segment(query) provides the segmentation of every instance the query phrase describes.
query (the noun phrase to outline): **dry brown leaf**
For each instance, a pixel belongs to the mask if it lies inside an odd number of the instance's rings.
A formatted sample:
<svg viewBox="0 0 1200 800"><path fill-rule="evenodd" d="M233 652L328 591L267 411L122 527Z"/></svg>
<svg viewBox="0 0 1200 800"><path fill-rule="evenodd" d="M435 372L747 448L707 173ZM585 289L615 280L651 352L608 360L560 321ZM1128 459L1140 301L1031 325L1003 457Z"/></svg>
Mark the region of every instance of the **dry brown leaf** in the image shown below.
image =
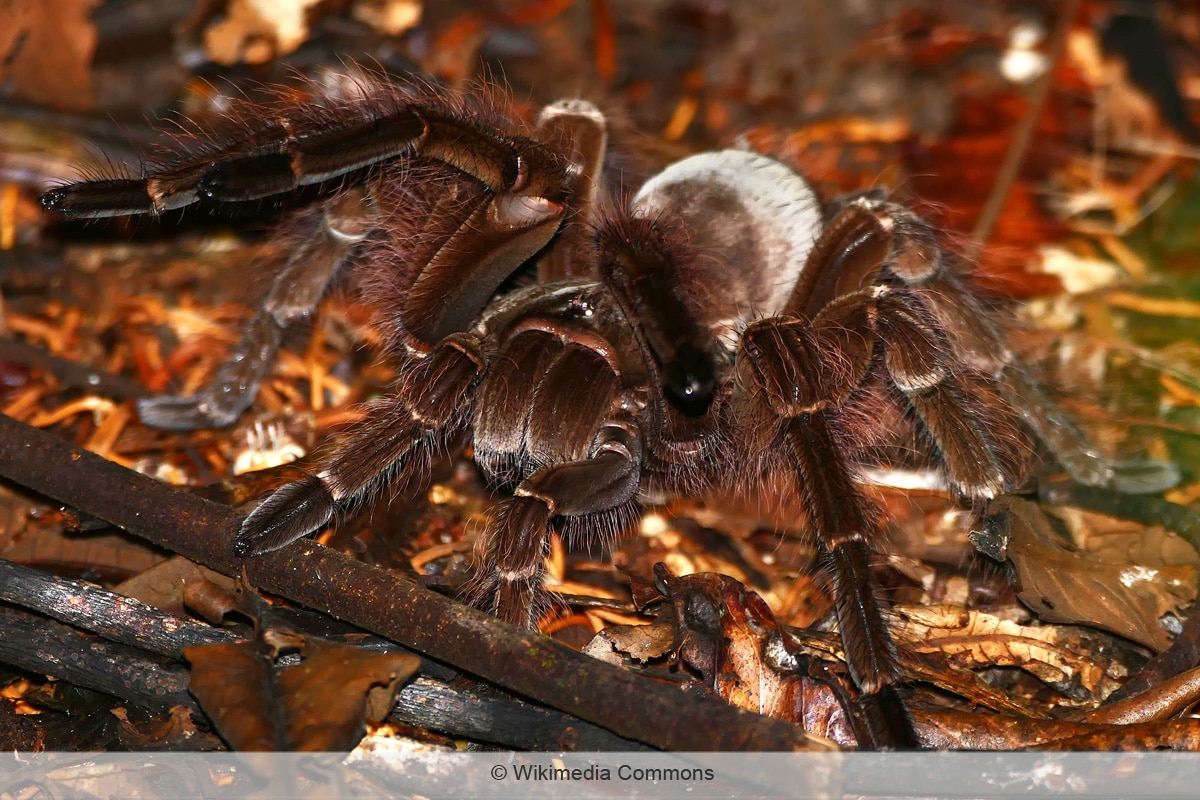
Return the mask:
<svg viewBox="0 0 1200 800"><path fill-rule="evenodd" d="M388 713L399 685L415 673L421 660L415 656L392 653L374 653L293 633L267 636L286 646L300 645L304 660L298 665L278 669L261 651L257 642L186 647L184 654L193 667L189 688L226 741L236 750L346 751L353 748L362 736L366 720L379 721Z"/></svg>
<svg viewBox="0 0 1200 800"><path fill-rule="evenodd" d="M597 633L584 649L587 654L600 660L620 666L624 662L619 654L623 654L640 663L664 656L672 651L675 641L675 626L669 622L658 622L646 625L615 625L607 627Z"/></svg>
<svg viewBox="0 0 1200 800"><path fill-rule="evenodd" d="M351 12L353 17L369 25L374 29L388 36L398 36L419 24L423 10L423 3L418 0L359 0L354 5Z"/></svg>
<svg viewBox="0 0 1200 800"><path fill-rule="evenodd" d="M1056 534L1040 507L1028 501L1011 498L1005 501L1012 514L1005 554L1016 572L1018 597L1043 620L1050 622L1092 625L1118 634L1158 651L1170 646L1170 636L1159 621L1164 614L1174 612L1196 599L1197 567L1192 564L1167 565L1106 562L1066 542Z"/></svg>
<svg viewBox="0 0 1200 800"><path fill-rule="evenodd" d="M201 616L212 624L219 624L227 613L237 608L237 584L234 580L178 555L139 573L115 588L117 592L177 615L185 615L187 609L199 612Z"/></svg>
<svg viewBox="0 0 1200 800"><path fill-rule="evenodd" d="M214 61L222 64L249 63L263 63L273 58L293 51L306 41L309 35L308 9L320 0L231 0L223 19L210 26L204 33L205 53Z"/></svg>
<svg viewBox="0 0 1200 800"><path fill-rule="evenodd" d="M1159 526L1151 527L1135 522L1070 508L1055 508L1054 515L1066 522L1075 544L1100 560L1105 562L1139 564L1147 567L1164 566L1200 566L1200 555L1190 543L1179 535Z"/></svg>
<svg viewBox="0 0 1200 800"><path fill-rule="evenodd" d="M780 630L765 600L733 578L711 572L675 577L660 563L654 570L669 610L663 612L663 621L650 627L669 626L677 657L699 673L708 689L734 706L801 724L806 732L850 745L855 741L842 706L828 681L814 679L805 668L805 660L790 653L790 641Z"/></svg>
<svg viewBox="0 0 1200 800"><path fill-rule="evenodd" d="M1097 660L1094 653L1080 653L1067 646L1061 631L1053 626L1026 626L985 613L954 606L904 606L893 608L902 621L891 629L897 640L912 652L941 654L958 668L977 669L995 666L1015 666L1023 669L1051 686L1078 685L1094 695L1103 695L1115 687L1114 677L1107 674L1103 660Z"/></svg>

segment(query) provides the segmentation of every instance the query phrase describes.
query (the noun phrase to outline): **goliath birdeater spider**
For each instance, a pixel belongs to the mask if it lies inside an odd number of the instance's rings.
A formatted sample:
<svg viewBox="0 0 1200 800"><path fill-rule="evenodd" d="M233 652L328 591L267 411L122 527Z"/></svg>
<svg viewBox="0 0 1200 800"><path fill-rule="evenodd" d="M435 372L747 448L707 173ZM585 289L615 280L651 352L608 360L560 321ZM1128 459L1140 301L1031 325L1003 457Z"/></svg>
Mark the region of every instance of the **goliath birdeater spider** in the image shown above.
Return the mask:
<svg viewBox="0 0 1200 800"><path fill-rule="evenodd" d="M391 485L418 485L435 451L466 433L486 479L512 491L494 514L478 550L470 601L518 626L533 624L551 532L609 535L630 525L641 496L698 495L712 485L782 479L796 496L827 563L849 672L870 708L871 746L915 746L918 742L896 688L901 678L869 566L882 525L881 512L857 479L857 469L901 428L943 472L954 497L973 509L1018 486L1031 469L1033 446L1013 400L1022 390L999 326L970 282L921 217L877 194L860 195L824 209L805 179L778 161L742 149L702 153L669 166L613 211L603 211L600 176L606 148L606 120L586 101L548 105L531 131L496 112L479 98L381 81L348 98L237 107L228 132L196 128L138 177L83 181L44 194L42 206L74 218L158 213L195 205L213 208L304 192L314 196L285 229L294 245L230 360L199 395L145 400L139 408L145 423L170 430L227 425L252 403L289 326L311 317L333 280L351 272L376 312L401 375L392 393L369 404L365 417L323 451L309 476L277 489L246 517L232 547L249 559L325 527L336 514ZM520 271L537 281L510 280Z"/></svg>

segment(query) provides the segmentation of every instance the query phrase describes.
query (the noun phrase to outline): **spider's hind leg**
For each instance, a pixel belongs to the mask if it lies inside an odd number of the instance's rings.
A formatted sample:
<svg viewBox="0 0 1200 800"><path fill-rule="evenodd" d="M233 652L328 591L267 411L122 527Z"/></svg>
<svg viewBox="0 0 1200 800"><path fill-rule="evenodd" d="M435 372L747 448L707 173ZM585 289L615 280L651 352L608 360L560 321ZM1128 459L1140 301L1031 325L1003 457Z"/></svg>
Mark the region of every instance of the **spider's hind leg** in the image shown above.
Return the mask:
<svg viewBox="0 0 1200 800"><path fill-rule="evenodd" d="M987 500L999 490L1011 490L1021 481L1032 450L1027 431L1039 440L1076 481L1089 486L1109 485L1115 470L1066 412L1056 405L1010 347L1003 329L1013 324L1002 313L987 307L966 277L949 265L953 257L939 247L928 224L905 209L886 202L862 200L842 213L859 229L875 229L877 237L892 244L886 270L893 293L878 300L879 322L884 340L890 343L888 357L896 385L904 391L938 441L953 448L953 439L976 439L976 445L967 452L971 461L982 453L991 477L955 485L960 495L971 501ZM946 451L951 477L970 464ZM955 409L976 408L975 421L951 419ZM967 436L955 436L950 427L957 427Z"/></svg>
<svg viewBox="0 0 1200 800"><path fill-rule="evenodd" d="M154 397L140 401L138 407L142 421L151 426L171 430L186 430L230 425L254 401L261 383L270 374L287 328L312 316L339 271L347 262L373 226L375 212L372 203L360 188L341 193L322 203L319 209L305 216L295 235L300 243L289 255L285 265L275 277L257 312L244 329L241 340L207 386L195 395Z"/></svg>

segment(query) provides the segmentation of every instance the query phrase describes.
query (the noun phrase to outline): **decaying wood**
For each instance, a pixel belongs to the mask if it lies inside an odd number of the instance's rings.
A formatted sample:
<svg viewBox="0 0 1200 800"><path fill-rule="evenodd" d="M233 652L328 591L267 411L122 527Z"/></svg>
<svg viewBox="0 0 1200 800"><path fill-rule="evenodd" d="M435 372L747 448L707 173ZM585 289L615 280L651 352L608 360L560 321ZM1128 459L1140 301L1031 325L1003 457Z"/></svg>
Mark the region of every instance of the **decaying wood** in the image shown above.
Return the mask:
<svg viewBox="0 0 1200 800"><path fill-rule="evenodd" d="M129 702L161 710L180 705L198 714L199 708L187 692L188 670L184 665L151 655L139 649L87 636L71 628L16 609L0 607L0 659L36 674L52 673L61 679L124 699Z"/></svg>

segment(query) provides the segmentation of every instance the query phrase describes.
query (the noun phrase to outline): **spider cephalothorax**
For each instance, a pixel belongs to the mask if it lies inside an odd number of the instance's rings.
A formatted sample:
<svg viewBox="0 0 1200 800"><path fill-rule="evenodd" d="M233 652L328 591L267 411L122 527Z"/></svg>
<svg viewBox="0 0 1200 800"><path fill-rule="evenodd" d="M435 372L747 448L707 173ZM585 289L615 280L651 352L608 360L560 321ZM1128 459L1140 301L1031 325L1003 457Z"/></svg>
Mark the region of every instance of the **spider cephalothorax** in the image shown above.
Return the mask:
<svg viewBox="0 0 1200 800"><path fill-rule="evenodd" d="M943 470L954 495L975 507L1017 485L1028 471L1030 446L1008 402L1009 357L998 329L925 223L901 206L868 194L826 212L805 180L776 160L738 149L704 154L673 164L610 213L596 211L606 125L596 108L577 100L550 105L531 130L429 89L380 84L358 97L259 110L239 116L235 138L204 133L136 178L74 183L45 194L42 205L73 217L155 213L187 206L237 203L311 188L315 204L295 214L292 249L232 359L200 395L151 399L140 406L144 421L164 428L226 425L251 403L288 326L312 313L335 276L352 270L377 310L402 374L393 392L369 405L366 416L320 455L309 477L276 490L245 518L234 546L245 558L281 547L326 525L336 513L387 486L418 484L433 451L466 432L485 477L510 489L482 538L470 600L518 625L532 624L551 530L584 536L625 528L645 494L696 493L712 486L782 475L795 493L831 569L836 607L850 674L872 706L869 745L914 746L917 741L894 688L901 680L868 567L881 518L855 471L882 437L865 434L878 413L901 424ZM533 286L509 279L527 267L538 271Z"/></svg>

